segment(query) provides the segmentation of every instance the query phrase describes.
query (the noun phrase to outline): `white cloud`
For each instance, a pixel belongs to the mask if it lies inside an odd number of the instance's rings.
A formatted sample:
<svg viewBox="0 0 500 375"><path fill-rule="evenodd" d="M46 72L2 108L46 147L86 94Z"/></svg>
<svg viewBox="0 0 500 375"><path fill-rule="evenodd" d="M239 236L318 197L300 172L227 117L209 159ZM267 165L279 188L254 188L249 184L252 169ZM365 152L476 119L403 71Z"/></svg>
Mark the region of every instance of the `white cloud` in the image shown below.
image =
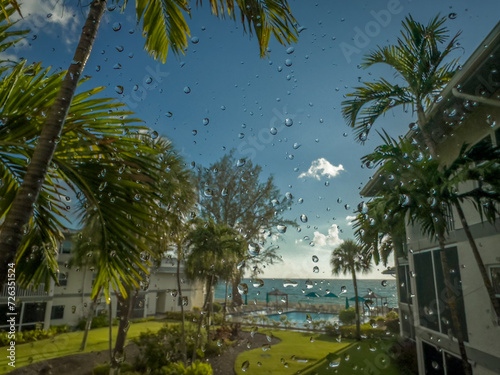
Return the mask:
<svg viewBox="0 0 500 375"><path fill-rule="evenodd" d="M356 219L357 216L353 216L347 215L349 216L346 216L345 220L347 221L347 225L350 226L352 225L352 221L355 219Z"/></svg>
<svg viewBox="0 0 500 375"><path fill-rule="evenodd" d="M334 224L328 229L328 234L323 234L318 231L314 231L313 245L321 250L326 250L330 252L335 248L344 242L343 240L339 238L339 230L338 225Z"/></svg>
<svg viewBox="0 0 500 375"><path fill-rule="evenodd" d="M341 171L345 171L341 163L337 166L333 165L328 161L324 158L320 158L313 161L307 172L302 173L297 177L301 178L310 177L320 180L320 176L325 176L329 178L336 177Z"/></svg>
<svg viewBox="0 0 500 375"><path fill-rule="evenodd" d="M27 1L22 3L20 7L23 17L22 19L16 12L11 16L14 21L19 20L18 28L25 29L30 29L33 34L46 33L52 35L59 35L66 45L72 45L78 41L81 30L81 22L78 16L82 13L67 5L66 2L58 0L45 0L43 1ZM17 47L28 46L28 43L19 43Z"/></svg>

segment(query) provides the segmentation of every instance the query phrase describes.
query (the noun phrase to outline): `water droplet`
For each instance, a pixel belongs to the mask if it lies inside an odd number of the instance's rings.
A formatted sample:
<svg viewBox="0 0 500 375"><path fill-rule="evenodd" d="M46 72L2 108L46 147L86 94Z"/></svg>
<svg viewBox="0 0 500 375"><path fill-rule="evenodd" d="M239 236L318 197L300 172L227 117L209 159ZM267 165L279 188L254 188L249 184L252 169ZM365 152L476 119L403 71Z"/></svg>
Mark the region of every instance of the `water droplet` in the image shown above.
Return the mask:
<svg viewBox="0 0 500 375"><path fill-rule="evenodd" d="M194 44L198 44L199 42L199 38L197 36L193 36L191 39L191 42Z"/></svg>
<svg viewBox="0 0 500 375"><path fill-rule="evenodd" d="M258 256L260 252L260 247L257 243L253 242L248 245L248 252L250 255L251 256Z"/></svg>
<svg viewBox="0 0 500 375"><path fill-rule="evenodd" d="M189 94L191 91L190 87L186 86L187 87L184 87L183 91L185 92L183 93Z"/></svg>
<svg viewBox="0 0 500 375"><path fill-rule="evenodd" d="M458 14L451 12L453 13L449 13L448 18L453 20L456 19L457 15Z"/></svg>
<svg viewBox="0 0 500 375"><path fill-rule="evenodd" d="M115 91L119 94L123 94L124 90L123 86L119 85L115 86Z"/></svg>
<svg viewBox="0 0 500 375"><path fill-rule="evenodd" d="M308 221L308 217L304 214L303 213L300 217L300 219L303 223L307 223Z"/></svg>
<svg viewBox="0 0 500 375"><path fill-rule="evenodd" d="M292 46L288 48L287 47L286 53L288 54L292 54L295 50L293 46Z"/></svg>
<svg viewBox="0 0 500 375"><path fill-rule="evenodd" d="M197 135L197 130L192 130L192 135L195 136Z"/></svg>
<svg viewBox="0 0 500 375"><path fill-rule="evenodd" d="M347 291L347 290L346 286L341 286L341 289L340 294L346 293Z"/></svg>
<svg viewBox="0 0 500 375"><path fill-rule="evenodd" d="M277 227L278 232L281 233L285 233L287 229L287 226L280 224L278 224Z"/></svg>
<svg viewBox="0 0 500 375"><path fill-rule="evenodd" d="M319 261L319 258L315 255L312 256L312 260L315 264L316 263Z"/></svg>
<svg viewBox="0 0 500 375"><path fill-rule="evenodd" d="M239 139L243 139L245 136L245 134L243 133L239 133L238 137Z"/></svg>
<svg viewBox="0 0 500 375"><path fill-rule="evenodd" d="M241 370L244 372L246 372L249 368L250 364L248 360L247 360L243 362L241 366Z"/></svg>
<svg viewBox="0 0 500 375"><path fill-rule="evenodd" d="M204 126L207 126L208 125L210 121L209 118L204 118L203 121L202 120Z"/></svg>
<svg viewBox="0 0 500 375"><path fill-rule="evenodd" d="M241 167L245 165L246 161L245 159L239 159L236 164L237 167Z"/></svg>
<svg viewBox="0 0 500 375"><path fill-rule="evenodd" d="M283 287L287 288L288 287L296 287L298 284L298 282L287 279L286 278L283 282Z"/></svg>
<svg viewBox="0 0 500 375"><path fill-rule="evenodd" d="M293 125L293 120L290 118L286 118L285 120L285 124L288 128L289 127Z"/></svg>
<svg viewBox="0 0 500 375"><path fill-rule="evenodd" d="M302 199L304 198L299 198L298 201L299 204L302 204L304 200Z"/></svg>
<svg viewBox="0 0 500 375"><path fill-rule="evenodd" d="M313 272L315 273L319 273L319 267L318 266L314 266L313 268Z"/></svg>
<svg viewBox="0 0 500 375"><path fill-rule="evenodd" d="M293 63L291 59L286 59L285 61L285 65L288 67L292 66Z"/></svg>
<svg viewBox="0 0 500 375"><path fill-rule="evenodd" d="M387 280L382 280L381 283L382 286L385 287L389 284L388 283Z"/></svg>
<svg viewBox="0 0 500 375"><path fill-rule="evenodd" d="M293 149L297 149L301 147L301 144L299 143L294 143L293 145Z"/></svg>
<svg viewBox="0 0 500 375"><path fill-rule="evenodd" d="M118 31L121 30L121 26L122 27L120 23L118 22L117 22L113 24L112 28L114 31Z"/></svg>
<svg viewBox="0 0 500 375"><path fill-rule="evenodd" d="M252 284L254 288L259 288L264 286L264 281L261 279L257 279L253 280Z"/></svg>
<svg viewBox="0 0 500 375"><path fill-rule="evenodd" d="M113 67L113 69L118 70L122 68L122 65L120 63L116 63Z"/></svg>

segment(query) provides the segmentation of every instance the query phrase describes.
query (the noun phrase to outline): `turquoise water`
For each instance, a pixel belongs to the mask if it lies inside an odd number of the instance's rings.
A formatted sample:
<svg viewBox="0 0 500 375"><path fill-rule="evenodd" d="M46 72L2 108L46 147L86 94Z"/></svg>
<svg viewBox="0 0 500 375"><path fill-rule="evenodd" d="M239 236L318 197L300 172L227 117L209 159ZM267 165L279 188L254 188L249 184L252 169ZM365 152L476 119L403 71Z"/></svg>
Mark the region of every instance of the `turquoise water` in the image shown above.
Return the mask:
<svg viewBox="0 0 500 375"><path fill-rule="evenodd" d="M328 321L332 323L338 322L338 315L334 314L322 313L310 313L295 311L291 311L293 312L288 312L280 314L275 314L267 315L268 318L275 321L280 321L282 316L286 316L288 321L292 322L297 323L298 326L304 326L308 321L308 314L311 321L316 321L323 320Z"/></svg>
<svg viewBox="0 0 500 375"><path fill-rule="evenodd" d="M247 300L249 305L253 301L266 302L266 297L267 293L277 289L288 294L288 300L293 303L312 304L334 304L345 305L345 297L350 298L354 297L352 280L334 279L290 279L291 283L284 279L263 279L259 280L249 279L245 279L241 282L247 284L248 288ZM392 277L384 280L358 280L358 292L361 297L372 291L382 296L387 297L387 305L389 308L398 306L396 284L396 280ZM220 299L224 299L225 295L225 283L221 283L217 285L215 292L215 298ZM324 297L329 291L339 296L339 298ZM320 297L305 297L310 292L316 292ZM269 302L275 302L277 297L269 296ZM229 299L231 299L231 288L229 288ZM349 301L351 307L354 303ZM345 293L341 292L345 289Z"/></svg>

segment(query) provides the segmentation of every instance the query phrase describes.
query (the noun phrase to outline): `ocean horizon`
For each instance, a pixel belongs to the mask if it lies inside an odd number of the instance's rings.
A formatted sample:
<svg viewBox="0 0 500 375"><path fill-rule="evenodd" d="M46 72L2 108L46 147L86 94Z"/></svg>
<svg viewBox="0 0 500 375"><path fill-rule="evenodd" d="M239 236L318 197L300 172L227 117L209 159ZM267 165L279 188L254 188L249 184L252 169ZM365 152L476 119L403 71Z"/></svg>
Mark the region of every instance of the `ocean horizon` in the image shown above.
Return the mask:
<svg viewBox="0 0 500 375"><path fill-rule="evenodd" d="M345 305L345 297L349 299L354 297L354 291L352 279L301 279L297 278L291 279L265 278L259 279L243 278L240 285L246 284L247 288L247 303L260 302L265 302L268 297L270 302L275 301L276 297L272 296L267 297L267 293L271 292L275 290L279 290L288 294L288 301L292 303L313 304L338 304ZM393 308L398 306L398 302L396 284L396 280L392 278L390 279L363 279L357 280L358 288L358 295L361 297L365 296L372 292L387 298L387 307ZM225 298L226 283L219 283L215 289L215 298L220 300ZM231 285L228 283L228 298L231 299ZM310 293L317 293L318 297L306 297ZM339 297L324 297L329 293L332 293Z"/></svg>

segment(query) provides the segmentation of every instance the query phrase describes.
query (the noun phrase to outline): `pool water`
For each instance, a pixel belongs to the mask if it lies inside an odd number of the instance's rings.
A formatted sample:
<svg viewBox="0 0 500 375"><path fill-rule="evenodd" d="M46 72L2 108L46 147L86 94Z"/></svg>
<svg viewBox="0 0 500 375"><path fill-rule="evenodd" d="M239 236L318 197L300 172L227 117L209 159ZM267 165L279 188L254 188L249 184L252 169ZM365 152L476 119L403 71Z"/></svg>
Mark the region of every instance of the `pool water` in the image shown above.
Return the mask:
<svg viewBox="0 0 500 375"><path fill-rule="evenodd" d="M307 323L307 314L309 314L313 322L321 320L330 322L331 323L338 323L339 319L337 314L325 313L303 312L295 311L291 311L293 312L288 312L280 314L276 314L266 315L271 320L280 321L282 316L286 316L288 321L295 323L297 323L297 326L302 327Z"/></svg>

